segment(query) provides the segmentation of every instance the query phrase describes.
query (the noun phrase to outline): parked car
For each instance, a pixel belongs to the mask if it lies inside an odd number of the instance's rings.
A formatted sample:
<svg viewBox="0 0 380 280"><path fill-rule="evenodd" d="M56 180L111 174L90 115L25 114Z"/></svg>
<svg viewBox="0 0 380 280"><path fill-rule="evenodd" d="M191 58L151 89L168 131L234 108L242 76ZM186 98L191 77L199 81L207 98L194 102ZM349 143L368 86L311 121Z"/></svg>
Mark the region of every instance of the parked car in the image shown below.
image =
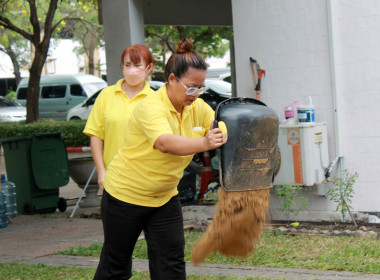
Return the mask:
<svg viewBox="0 0 380 280"><path fill-rule="evenodd" d="M151 88L156 91L157 90L163 86L164 84L164 82L160 81L148 81L148 84L149 82Z"/></svg>
<svg viewBox="0 0 380 280"><path fill-rule="evenodd" d="M68 111L67 120L81 120L88 119L89 115L97 97L99 94L103 89L103 88L96 92L90 97L81 103L74 107ZM164 85L164 83L160 81L149 81L150 86L153 90L157 90L158 89Z"/></svg>
<svg viewBox="0 0 380 280"><path fill-rule="evenodd" d="M221 75L220 75L219 79L223 81L225 81L231 83L231 73L226 73Z"/></svg>
<svg viewBox="0 0 380 280"><path fill-rule="evenodd" d="M18 103L11 100L2 96L0 96L0 122L15 122L23 120L26 120L26 108L22 106Z"/></svg>
<svg viewBox="0 0 380 280"><path fill-rule="evenodd" d="M206 79L212 79L221 80L229 82L231 82L231 71L230 67L225 67L227 68L217 68L207 69Z"/></svg>
<svg viewBox="0 0 380 280"><path fill-rule="evenodd" d="M218 104L223 101L232 97L232 88L231 83L226 82L221 80L206 79L205 82L205 86L208 87L207 91L203 93L200 97L201 98L212 107L213 110L215 110Z"/></svg>
<svg viewBox="0 0 380 280"><path fill-rule="evenodd" d="M89 116L94 103L96 99L99 94L103 89L103 88L94 93L93 95L81 103L75 106L69 110L67 116L67 120L79 120L88 119Z"/></svg>
<svg viewBox="0 0 380 280"><path fill-rule="evenodd" d="M43 76L40 80L39 105L39 118L49 118L57 120L66 120L67 116L68 110L85 100L98 90L107 86L106 82L100 78L93 75L85 74L73 74L69 75L61 75ZM23 78L20 82L16 91L16 102L20 103L21 105L26 106L27 97L27 93L29 78Z"/></svg>

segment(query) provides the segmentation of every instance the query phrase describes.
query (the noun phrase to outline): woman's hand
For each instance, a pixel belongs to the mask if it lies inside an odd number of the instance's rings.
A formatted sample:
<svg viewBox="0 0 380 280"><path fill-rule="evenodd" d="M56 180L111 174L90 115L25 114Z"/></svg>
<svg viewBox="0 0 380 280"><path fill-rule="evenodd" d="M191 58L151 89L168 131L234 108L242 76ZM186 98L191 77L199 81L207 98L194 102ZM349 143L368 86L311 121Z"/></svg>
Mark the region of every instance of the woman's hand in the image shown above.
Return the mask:
<svg viewBox="0 0 380 280"><path fill-rule="evenodd" d="M190 138L188 137L170 134L164 134L158 137L154 144L154 148L158 150L163 153L170 153L170 154L183 156L197 153L215 149L221 146L227 142L227 133L222 136L222 130L218 128L214 128L209 130L203 138Z"/></svg>
<svg viewBox="0 0 380 280"><path fill-rule="evenodd" d="M211 129L207 131L207 132L204 138L204 143L208 150L212 150L220 147L224 144L226 143L228 138L227 133L223 135L221 129L217 128L213 128L214 124L214 120L211 125Z"/></svg>
<svg viewBox="0 0 380 280"><path fill-rule="evenodd" d="M104 189L104 183L105 171L104 169L99 172L98 173L98 181L99 189L103 191Z"/></svg>
<svg viewBox="0 0 380 280"><path fill-rule="evenodd" d="M103 140L96 136L92 135L91 136L90 141L91 151L98 175L98 184L100 189L102 190L104 189L104 185L105 169L103 157Z"/></svg>

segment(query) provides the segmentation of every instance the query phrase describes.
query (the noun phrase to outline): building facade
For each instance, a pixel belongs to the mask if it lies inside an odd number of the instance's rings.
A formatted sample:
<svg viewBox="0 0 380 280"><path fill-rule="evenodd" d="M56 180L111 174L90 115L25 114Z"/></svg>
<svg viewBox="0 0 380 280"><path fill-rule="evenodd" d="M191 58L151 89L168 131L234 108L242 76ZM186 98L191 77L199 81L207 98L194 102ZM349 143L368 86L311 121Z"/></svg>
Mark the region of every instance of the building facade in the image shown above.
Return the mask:
<svg viewBox="0 0 380 280"><path fill-rule="evenodd" d="M352 203L354 213L360 214L380 215L380 151L378 147L380 140L380 111L377 107L380 101L380 2L375 0L370 1L350 0L222 0L218 1L130 0L115 0L103 2L103 14L105 30L107 65L109 83L118 78L118 62L121 51L126 45L144 42L143 24L177 25L233 25L234 36L231 66L236 95L243 97L255 97L254 87L250 65L250 57L255 58L266 72L261 84L261 100L276 111L281 122L284 118L284 107L295 101L302 101L305 97L310 96L314 106L316 123L326 123L329 164L332 164L330 179L343 176L345 169L360 174L354 186L355 193ZM324 196L320 185L316 185L313 189L305 188L304 196L309 199L309 206L294 219L300 220L322 220L341 219L340 213L335 212L336 204ZM273 220L283 219L284 215L274 193L270 205L270 215Z"/></svg>

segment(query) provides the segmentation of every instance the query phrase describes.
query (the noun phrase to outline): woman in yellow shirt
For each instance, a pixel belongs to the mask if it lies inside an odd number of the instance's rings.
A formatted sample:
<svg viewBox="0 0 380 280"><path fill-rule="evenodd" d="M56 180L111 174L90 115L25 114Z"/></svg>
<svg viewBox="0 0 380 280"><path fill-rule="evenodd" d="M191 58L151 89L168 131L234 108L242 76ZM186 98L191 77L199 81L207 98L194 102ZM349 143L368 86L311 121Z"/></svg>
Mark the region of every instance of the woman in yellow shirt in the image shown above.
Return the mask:
<svg viewBox="0 0 380 280"><path fill-rule="evenodd" d="M124 50L121 57L121 64L124 78L119 80L116 84L105 88L98 96L89 116L84 132L91 137L91 149L98 175L98 181L100 189L103 189L103 183L106 170L112 159L124 142L125 132L128 121L132 111L140 101L148 95L154 92L145 80L152 71L155 62L151 53L147 47L143 45L137 44L129 47Z"/></svg>
<svg viewBox="0 0 380 280"><path fill-rule="evenodd" d="M120 79L116 84L106 87L98 96L92 109L84 131L84 133L90 136L91 150L96 167L98 176L98 183L101 190L103 189L104 176L110 162L124 142L126 128L131 114L136 105L148 95L154 92L146 81L147 76L151 73L155 62L151 53L147 47L143 45L137 44L126 48L121 55L121 65L124 78ZM132 257L125 265L126 269L124 277L129 278L132 274Z"/></svg>
<svg viewBox="0 0 380 280"><path fill-rule="evenodd" d="M125 263L131 256L139 234L143 229L148 238L148 253L154 251L154 258L149 254L149 263L151 279L174 280L186 279L184 256L184 247L183 216L177 189L177 185L194 154L220 147L228 140L224 123L219 124L221 128L212 128L215 112L198 96L206 90L204 84L207 67L203 58L192 50L192 42L185 39L178 43L176 52L169 58L165 70L166 85L156 92L148 96L138 104L132 114L127 128L125 142L109 166L106 173L102 203L103 220L105 231L105 239L99 265L94 279L118 279L125 274Z"/></svg>

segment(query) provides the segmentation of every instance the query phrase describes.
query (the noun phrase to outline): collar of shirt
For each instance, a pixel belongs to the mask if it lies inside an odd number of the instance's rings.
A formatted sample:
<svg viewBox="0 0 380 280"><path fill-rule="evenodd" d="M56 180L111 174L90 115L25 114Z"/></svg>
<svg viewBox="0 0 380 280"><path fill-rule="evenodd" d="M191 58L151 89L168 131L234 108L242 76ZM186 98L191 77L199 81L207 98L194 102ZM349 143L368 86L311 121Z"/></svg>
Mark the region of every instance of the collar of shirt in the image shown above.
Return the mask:
<svg viewBox="0 0 380 280"><path fill-rule="evenodd" d="M164 103L168 108L171 111L177 114L179 114L170 100L168 95L166 85L168 83L165 83L165 85L161 87L158 91L160 94ZM189 111L192 109L192 105L188 106L184 106L182 114L184 116Z"/></svg>
<svg viewBox="0 0 380 280"><path fill-rule="evenodd" d="M146 80L145 83L144 88L135 96L143 95L147 95L152 91L148 82ZM116 90L115 88L115 93L123 93L121 94L125 95L125 93L122 89L122 83L126 80L123 78L119 80L118 80L116 84L115 83Z"/></svg>

